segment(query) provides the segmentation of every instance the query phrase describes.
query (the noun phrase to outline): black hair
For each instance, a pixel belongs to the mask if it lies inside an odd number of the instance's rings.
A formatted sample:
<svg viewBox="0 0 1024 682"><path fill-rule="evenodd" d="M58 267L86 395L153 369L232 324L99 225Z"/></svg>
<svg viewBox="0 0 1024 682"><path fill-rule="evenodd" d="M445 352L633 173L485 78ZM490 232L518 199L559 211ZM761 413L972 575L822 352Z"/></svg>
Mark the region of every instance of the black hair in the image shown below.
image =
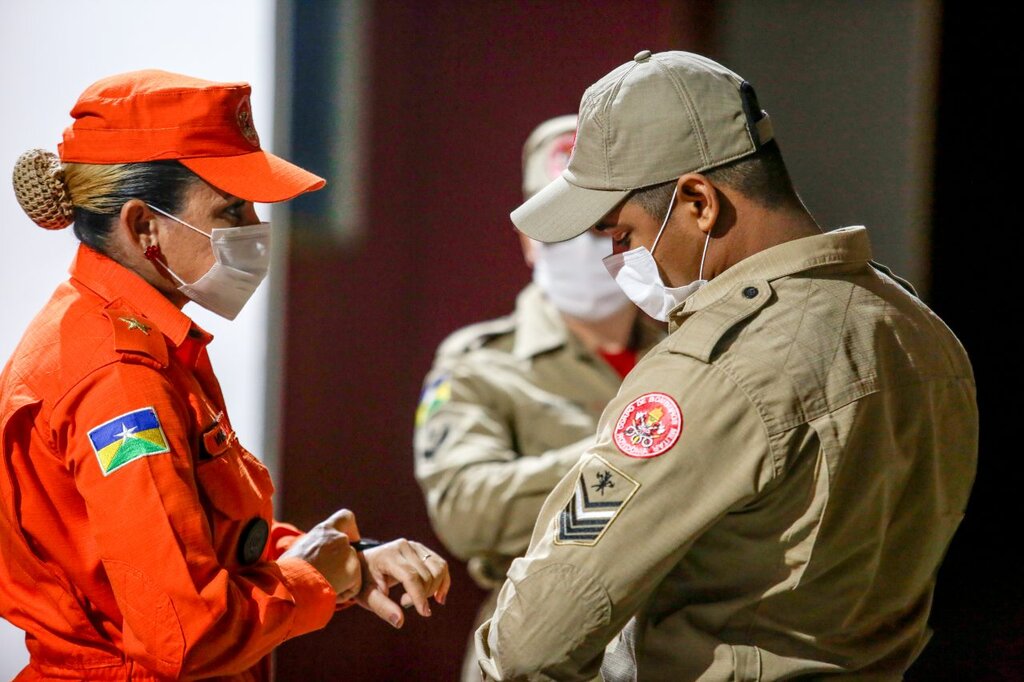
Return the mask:
<svg viewBox="0 0 1024 682"><path fill-rule="evenodd" d="M107 243L123 204L132 199L138 199L173 213L182 210L185 192L199 177L176 160L155 161L119 164L116 180L106 184L100 194L88 197L88 204L99 208L87 209L75 203L73 218L74 232L81 242L102 253L106 253ZM83 164L78 167L84 172Z"/></svg>
<svg viewBox="0 0 1024 682"><path fill-rule="evenodd" d="M793 185L778 146L774 140L770 140L755 153L701 173L715 185L734 189L749 199L769 209L777 209L791 207L803 207ZM651 216L660 219L666 214L677 180L672 180L634 190L629 200L637 203Z"/></svg>

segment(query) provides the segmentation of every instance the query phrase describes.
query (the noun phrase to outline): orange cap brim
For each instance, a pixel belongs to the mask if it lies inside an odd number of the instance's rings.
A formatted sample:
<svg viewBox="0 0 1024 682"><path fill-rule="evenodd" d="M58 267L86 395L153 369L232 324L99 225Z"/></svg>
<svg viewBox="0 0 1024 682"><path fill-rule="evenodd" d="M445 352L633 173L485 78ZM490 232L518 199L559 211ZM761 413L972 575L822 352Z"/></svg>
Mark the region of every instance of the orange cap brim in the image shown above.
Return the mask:
<svg viewBox="0 0 1024 682"><path fill-rule="evenodd" d="M317 190L327 184L324 179L268 152L258 151L252 153L230 156L183 158L178 161L214 187L242 199L254 202L270 203L288 200L306 192Z"/></svg>

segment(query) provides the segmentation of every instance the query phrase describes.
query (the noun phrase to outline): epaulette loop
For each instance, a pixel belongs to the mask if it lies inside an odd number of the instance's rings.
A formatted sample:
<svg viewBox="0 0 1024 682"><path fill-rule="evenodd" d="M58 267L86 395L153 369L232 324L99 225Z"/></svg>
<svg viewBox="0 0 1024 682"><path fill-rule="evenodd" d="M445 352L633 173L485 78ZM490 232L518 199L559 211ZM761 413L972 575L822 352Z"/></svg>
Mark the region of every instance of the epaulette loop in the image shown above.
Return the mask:
<svg viewBox="0 0 1024 682"><path fill-rule="evenodd" d="M168 366L169 356L166 341L161 331L148 319L127 308L106 308L105 313L111 323L114 333L114 344L117 351L128 356L136 355L142 355L152 359L162 367Z"/></svg>
<svg viewBox="0 0 1024 682"><path fill-rule="evenodd" d="M456 331L443 341L437 352L438 358L457 356L479 348L495 337L510 333L515 330L515 321L511 315L474 324Z"/></svg>
<svg viewBox="0 0 1024 682"><path fill-rule="evenodd" d="M706 363L710 361L719 342L731 329L756 313L769 302L773 292L767 280L753 280L739 284L728 294L709 306L690 315L682 325L682 329L672 335L668 347L670 351L687 355Z"/></svg>

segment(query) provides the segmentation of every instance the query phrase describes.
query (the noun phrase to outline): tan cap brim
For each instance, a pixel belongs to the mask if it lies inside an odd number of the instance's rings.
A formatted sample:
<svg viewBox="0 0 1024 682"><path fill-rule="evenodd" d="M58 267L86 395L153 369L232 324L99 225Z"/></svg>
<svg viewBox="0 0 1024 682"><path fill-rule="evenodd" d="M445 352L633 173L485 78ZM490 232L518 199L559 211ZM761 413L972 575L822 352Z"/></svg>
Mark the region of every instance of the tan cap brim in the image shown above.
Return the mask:
<svg viewBox="0 0 1024 682"><path fill-rule="evenodd" d="M253 153L230 156L187 158L178 160L208 183L239 198L255 202L270 203L288 200L306 192L322 188L327 183L324 179L268 152L258 151Z"/></svg>
<svg viewBox="0 0 1024 682"><path fill-rule="evenodd" d="M528 236L542 242L560 242L578 236L594 225L629 195L632 190L600 190L583 188L569 183L564 174L551 182L540 191L513 211L510 216L516 228Z"/></svg>

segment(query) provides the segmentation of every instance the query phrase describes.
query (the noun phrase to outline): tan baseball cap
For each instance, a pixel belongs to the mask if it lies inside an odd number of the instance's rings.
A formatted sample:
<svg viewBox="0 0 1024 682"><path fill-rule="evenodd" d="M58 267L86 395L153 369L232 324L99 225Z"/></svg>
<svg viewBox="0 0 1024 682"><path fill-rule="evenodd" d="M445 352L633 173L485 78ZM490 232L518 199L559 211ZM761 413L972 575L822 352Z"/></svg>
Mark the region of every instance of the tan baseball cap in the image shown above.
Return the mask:
<svg viewBox="0 0 1024 682"><path fill-rule="evenodd" d="M573 114L556 117L543 122L534 129L528 137L523 148L523 195L526 200L539 191L562 173L565 169L572 150L575 137L577 116Z"/></svg>
<svg viewBox="0 0 1024 682"><path fill-rule="evenodd" d="M769 116L759 108L752 86L736 74L716 62L696 54L679 51L656 53L643 49L632 60L612 71L586 90L581 101L575 144L567 168L561 175L511 213L511 220L520 231L542 242L557 242L573 238L590 228L634 190L671 180L690 172L702 172L754 153L773 136Z"/></svg>

